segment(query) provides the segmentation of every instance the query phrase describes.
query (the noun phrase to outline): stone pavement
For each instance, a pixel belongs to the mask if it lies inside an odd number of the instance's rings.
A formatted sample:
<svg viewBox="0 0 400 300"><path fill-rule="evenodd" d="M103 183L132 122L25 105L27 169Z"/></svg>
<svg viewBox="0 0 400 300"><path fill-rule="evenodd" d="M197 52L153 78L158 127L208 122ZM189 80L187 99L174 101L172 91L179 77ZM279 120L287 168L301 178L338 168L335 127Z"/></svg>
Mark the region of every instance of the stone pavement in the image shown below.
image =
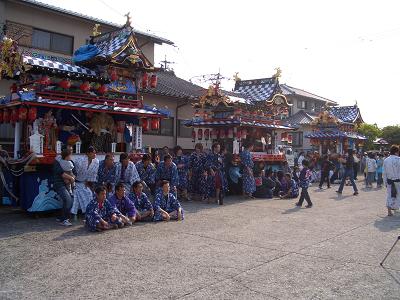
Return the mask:
<svg viewBox="0 0 400 300"><path fill-rule="evenodd" d="M319 191L314 186L310 190L314 205L312 209L294 208L294 200L245 200L228 198L224 206L210 205L199 203L183 203L187 218L182 222L137 224L133 227L102 233L89 233L79 225L66 229L54 223L54 217L34 219L22 214L0 212L0 299L71 299L84 298L201 299L400 299L400 242L396 247L382 269L379 264L400 233L400 212L391 217L386 216L384 190L361 190L359 197L352 196L351 187L346 187L342 196L335 195L335 188Z"/></svg>

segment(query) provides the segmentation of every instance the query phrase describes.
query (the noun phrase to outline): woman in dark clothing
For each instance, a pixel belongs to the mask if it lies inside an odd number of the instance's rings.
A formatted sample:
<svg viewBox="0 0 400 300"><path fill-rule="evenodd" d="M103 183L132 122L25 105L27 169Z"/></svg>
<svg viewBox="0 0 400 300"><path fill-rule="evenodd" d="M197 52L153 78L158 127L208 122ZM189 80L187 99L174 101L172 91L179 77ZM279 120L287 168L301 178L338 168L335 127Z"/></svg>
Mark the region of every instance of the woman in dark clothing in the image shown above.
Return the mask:
<svg viewBox="0 0 400 300"><path fill-rule="evenodd" d="M262 174L264 173L259 170L258 169L255 173L256 190L254 194L253 193L254 197L259 198L264 198L271 199L273 196L273 190L275 186L275 182L271 177L271 173L268 174L267 177Z"/></svg>

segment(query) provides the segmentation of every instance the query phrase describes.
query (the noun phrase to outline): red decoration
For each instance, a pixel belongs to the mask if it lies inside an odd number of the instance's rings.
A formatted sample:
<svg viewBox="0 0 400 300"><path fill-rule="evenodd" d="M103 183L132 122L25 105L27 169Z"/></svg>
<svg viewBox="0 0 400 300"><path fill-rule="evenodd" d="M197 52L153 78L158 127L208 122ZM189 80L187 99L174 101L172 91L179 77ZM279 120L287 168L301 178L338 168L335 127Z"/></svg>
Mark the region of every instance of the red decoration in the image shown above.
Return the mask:
<svg viewBox="0 0 400 300"><path fill-rule="evenodd" d="M36 120L37 116L37 108L35 107L30 107L28 113L28 120L31 124L32 123Z"/></svg>
<svg viewBox="0 0 400 300"><path fill-rule="evenodd" d="M17 93L18 88L17 87L16 83L13 83L10 88L10 92L13 93Z"/></svg>
<svg viewBox="0 0 400 300"><path fill-rule="evenodd" d="M158 80L157 76L154 74L151 76L150 83L150 87L152 88L156 88Z"/></svg>
<svg viewBox="0 0 400 300"><path fill-rule="evenodd" d="M25 121L27 119L28 109L26 107L22 106L21 106L18 111L18 115L19 121Z"/></svg>
<svg viewBox="0 0 400 300"><path fill-rule="evenodd" d="M148 74L146 73L144 73L142 77L142 81L141 85L143 89L147 88L148 86Z"/></svg>
<svg viewBox="0 0 400 300"><path fill-rule="evenodd" d="M281 141L284 142L288 141L288 134L286 133L282 133L281 136Z"/></svg>
<svg viewBox="0 0 400 300"><path fill-rule="evenodd" d="M71 87L71 83L70 80L66 79L63 79L63 80L59 82L59 86L64 89L69 89Z"/></svg>
<svg viewBox="0 0 400 300"><path fill-rule="evenodd" d="M196 138L196 133L194 129L192 131L192 142L195 142Z"/></svg>
<svg viewBox="0 0 400 300"><path fill-rule="evenodd" d="M100 95L104 95L107 91L108 90L107 86L103 84L103 85L100 86L97 90L97 91Z"/></svg>
<svg viewBox="0 0 400 300"><path fill-rule="evenodd" d="M47 86L51 84L51 80L50 80L49 76L45 75L46 76L42 76L39 80L40 81L38 81L40 85L42 85Z"/></svg>
<svg viewBox="0 0 400 300"><path fill-rule="evenodd" d="M233 138L234 137L233 128L229 128L228 131L228 138Z"/></svg>
<svg viewBox="0 0 400 300"><path fill-rule="evenodd" d="M115 81L119 78L118 77L117 73L115 69L114 68L111 72L110 77L111 81Z"/></svg>
<svg viewBox="0 0 400 300"><path fill-rule="evenodd" d="M85 81L85 82L81 84L79 88L80 88L80 90L84 92L88 92L90 89L90 85L88 81Z"/></svg>
<svg viewBox="0 0 400 300"><path fill-rule="evenodd" d="M151 121L151 130L159 130L160 125L160 121L159 118L152 118Z"/></svg>
<svg viewBox="0 0 400 300"><path fill-rule="evenodd" d="M212 129L211 134L211 138L212 140L216 140L217 139L218 131L216 129Z"/></svg>
<svg viewBox="0 0 400 300"><path fill-rule="evenodd" d="M203 138L203 130L202 129L198 129L198 140L202 140Z"/></svg>
<svg viewBox="0 0 400 300"><path fill-rule="evenodd" d="M143 118L142 121L142 130L145 132L149 130L149 120L147 118Z"/></svg>
<svg viewBox="0 0 400 300"><path fill-rule="evenodd" d="M242 138L245 139L247 138L247 130L246 129L242 129L241 134Z"/></svg>
<svg viewBox="0 0 400 300"><path fill-rule="evenodd" d="M10 111L7 109L6 108L3 112L3 122L5 123L9 123L10 121Z"/></svg>
<svg viewBox="0 0 400 300"><path fill-rule="evenodd" d="M225 139L225 129L220 129L219 132L219 138L221 139Z"/></svg>
<svg viewBox="0 0 400 300"><path fill-rule="evenodd" d="M16 123L17 122L19 118L18 117L18 112L16 108L13 108L11 111L11 113L10 120L12 124Z"/></svg>
<svg viewBox="0 0 400 300"><path fill-rule="evenodd" d="M241 130L240 129L236 129L236 139L239 140L241 139Z"/></svg>
<svg viewBox="0 0 400 300"><path fill-rule="evenodd" d="M210 130L209 129L205 129L204 134L204 138L207 142L210 138Z"/></svg>

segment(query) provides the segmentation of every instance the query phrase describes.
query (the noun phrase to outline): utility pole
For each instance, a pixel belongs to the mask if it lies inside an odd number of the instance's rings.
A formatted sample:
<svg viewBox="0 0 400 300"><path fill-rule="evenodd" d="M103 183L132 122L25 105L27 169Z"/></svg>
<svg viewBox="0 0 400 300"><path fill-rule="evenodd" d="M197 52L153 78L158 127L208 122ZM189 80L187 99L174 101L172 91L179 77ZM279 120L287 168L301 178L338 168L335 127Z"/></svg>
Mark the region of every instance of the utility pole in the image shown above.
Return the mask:
<svg viewBox="0 0 400 300"><path fill-rule="evenodd" d="M166 54L164 60L160 62L161 66L162 69L166 70L170 70L170 69L169 65L171 64L175 64L175 62L169 61L167 59Z"/></svg>

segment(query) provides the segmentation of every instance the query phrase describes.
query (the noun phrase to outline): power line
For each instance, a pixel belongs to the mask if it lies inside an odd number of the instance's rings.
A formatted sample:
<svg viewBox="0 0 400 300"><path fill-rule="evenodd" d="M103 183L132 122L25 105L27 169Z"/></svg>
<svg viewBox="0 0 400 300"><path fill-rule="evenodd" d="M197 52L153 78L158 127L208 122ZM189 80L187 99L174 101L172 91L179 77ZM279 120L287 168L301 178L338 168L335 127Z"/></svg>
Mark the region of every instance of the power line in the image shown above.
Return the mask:
<svg viewBox="0 0 400 300"><path fill-rule="evenodd" d="M123 17L125 17L125 15L117 10L113 7L109 5L103 0L97 0L100 2L105 6L110 9L116 13L120 16Z"/></svg>

